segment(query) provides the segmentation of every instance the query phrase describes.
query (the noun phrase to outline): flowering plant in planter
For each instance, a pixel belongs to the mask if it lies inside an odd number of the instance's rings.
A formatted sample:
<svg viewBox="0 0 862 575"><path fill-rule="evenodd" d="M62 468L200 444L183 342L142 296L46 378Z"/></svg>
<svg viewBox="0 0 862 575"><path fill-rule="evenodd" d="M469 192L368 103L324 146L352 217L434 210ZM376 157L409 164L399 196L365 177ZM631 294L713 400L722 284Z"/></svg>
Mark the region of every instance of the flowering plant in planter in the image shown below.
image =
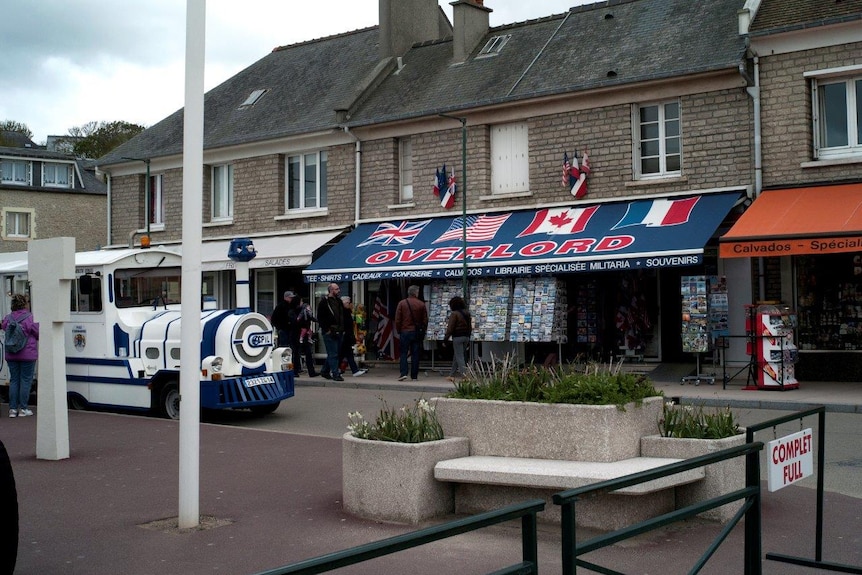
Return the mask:
<svg viewBox="0 0 862 575"><path fill-rule="evenodd" d="M705 411L703 406L680 406L670 402L666 402L663 407L662 417L659 421L659 430L662 437L690 438L695 439L722 439L740 434L741 430L729 406L711 412Z"/></svg>
<svg viewBox="0 0 862 575"><path fill-rule="evenodd" d="M506 355L503 359L493 358L490 364L473 363L467 367L465 378L456 384L454 391L446 396L451 398L593 405L616 405L620 410L624 410L624 405L633 402L638 405L647 397L663 396L662 392L657 390L645 375L623 372L622 364L574 363L548 368L531 364L521 367L517 366L512 356Z"/></svg>
<svg viewBox="0 0 862 575"><path fill-rule="evenodd" d="M359 412L352 412L348 414L349 423L348 429L353 436L362 439L381 441L408 443L417 443L441 440L444 436L442 427L437 418L435 408L424 399L418 399L411 408L405 405L396 410L383 401L383 406L376 419L374 424L369 423Z"/></svg>

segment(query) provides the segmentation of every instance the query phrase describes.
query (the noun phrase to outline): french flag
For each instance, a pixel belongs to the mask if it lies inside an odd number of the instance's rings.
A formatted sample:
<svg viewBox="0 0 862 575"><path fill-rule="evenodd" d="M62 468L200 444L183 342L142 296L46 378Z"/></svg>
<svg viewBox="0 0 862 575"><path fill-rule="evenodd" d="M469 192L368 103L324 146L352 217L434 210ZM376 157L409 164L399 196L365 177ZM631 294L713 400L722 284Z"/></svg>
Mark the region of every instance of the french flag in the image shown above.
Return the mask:
<svg viewBox="0 0 862 575"><path fill-rule="evenodd" d="M691 198L675 200L661 199L633 202L628 205L626 213L623 217L612 229L617 229L630 226L641 225L648 227L660 227L684 224L688 222L692 211L700 197L696 196Z"/></svg>

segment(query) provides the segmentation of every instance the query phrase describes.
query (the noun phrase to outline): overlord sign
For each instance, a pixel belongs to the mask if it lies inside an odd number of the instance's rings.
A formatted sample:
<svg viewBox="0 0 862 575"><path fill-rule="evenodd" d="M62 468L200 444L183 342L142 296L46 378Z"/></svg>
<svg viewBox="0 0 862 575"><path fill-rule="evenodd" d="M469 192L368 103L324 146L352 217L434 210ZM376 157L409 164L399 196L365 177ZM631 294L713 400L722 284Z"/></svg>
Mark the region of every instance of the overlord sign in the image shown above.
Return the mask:
<svg viewBox="0 0 862 575"><path fill-rule="evenodd" d="M799 432L769 442L767 451L768 465L768 491L773 492L787 486L813 474L812 429L808 428Z"/></svg>

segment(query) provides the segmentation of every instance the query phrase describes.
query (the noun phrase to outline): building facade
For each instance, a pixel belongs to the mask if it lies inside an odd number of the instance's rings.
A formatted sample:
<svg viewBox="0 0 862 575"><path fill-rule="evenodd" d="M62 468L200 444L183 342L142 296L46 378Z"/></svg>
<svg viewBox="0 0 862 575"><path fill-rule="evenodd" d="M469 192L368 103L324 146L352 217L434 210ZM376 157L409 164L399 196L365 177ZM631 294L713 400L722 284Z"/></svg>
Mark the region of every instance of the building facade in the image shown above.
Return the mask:
<svg viewBox="0 0 862 575"><path fill-rule="evenodd" d="M749 260L759 281L755 285L755 298L787 307L796 313L795 344L798 348L797 376L802 379L858 380L862 342L862 143L862 1L858 0L828 4L764 0L747 3L741 31L749 38L759 110L754 127L762 143L755 203L726 237L721 256Z"/></svg>
<svg viewBox="0 0 862 575"><path fill-rule="evenodd" d="M254 306L266 314L287 288L314 300L334 280L367 309L367 346L379 357L394 356L393 338L384 331L394 302L412 282L422 286L435 318L444 318L448 297L466 288L473 305L495 313L478 313L479 352L513 350L540 363L549 354L662 361L716 360L714 342L694 346L695 340L712 339L682 306L682 290L710 277L725 278L724 317L714 318L723 334L745 334L744 306L764 297L757 290L765 267L784 279L788 263L719 257L719 236L729 229L767 180L784 169L781 156L783 127L770 119L766 103L783 92L768 93L766 77L779 75L795 61L757 62L747 44L752 34L739 30L740 1L636 0L576 7L563 14L492 28L488 24L491 2L454 1L455 27L451 26L434 0L380 1L381 26L277 49L206 95L204 148L204 282L209 294L225 299L232 272L225 248L232 237L251 237L260 254L253 262ZM121 246L149 231L154 244L181 242L182 111L150 128L99 161L110 177L110 243ZM583 171L587 193L562 180L564 156ZM737 364L746 362L744 340L732 340L724 354ZM443 202L451 177L455 182L454 204ZM661 209L673 210L676 216L656 219ZM848 177L852 166L829 166ZM407 24L419 20L427 24L419 31ZM585 216L578 226L567 222L575 215ZM759 105L762 131L754 130Z"/></svg>

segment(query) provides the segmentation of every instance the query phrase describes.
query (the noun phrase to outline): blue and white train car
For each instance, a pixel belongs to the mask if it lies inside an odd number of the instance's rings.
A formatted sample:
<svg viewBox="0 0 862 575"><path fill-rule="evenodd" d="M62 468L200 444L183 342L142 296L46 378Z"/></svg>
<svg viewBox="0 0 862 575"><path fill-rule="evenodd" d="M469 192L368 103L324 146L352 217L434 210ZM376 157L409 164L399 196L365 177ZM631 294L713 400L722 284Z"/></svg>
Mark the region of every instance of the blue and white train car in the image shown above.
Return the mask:
<svg viewBox="0 0 862 575"><path fill-rule="evenodd" d="M181 319L181 255L163 248L141 249L131 248L76 253L76 278L71 289L71 317L65 328L65 347L69 404L73 407L102 406L149 409L171 419L179 417L180 329ZM211 309L206 304L201 312L200 407L212 409L248 409L261 415L275 411L281 401L295 395L290 348L276 348L269 318L248 309Z"/></svg>

